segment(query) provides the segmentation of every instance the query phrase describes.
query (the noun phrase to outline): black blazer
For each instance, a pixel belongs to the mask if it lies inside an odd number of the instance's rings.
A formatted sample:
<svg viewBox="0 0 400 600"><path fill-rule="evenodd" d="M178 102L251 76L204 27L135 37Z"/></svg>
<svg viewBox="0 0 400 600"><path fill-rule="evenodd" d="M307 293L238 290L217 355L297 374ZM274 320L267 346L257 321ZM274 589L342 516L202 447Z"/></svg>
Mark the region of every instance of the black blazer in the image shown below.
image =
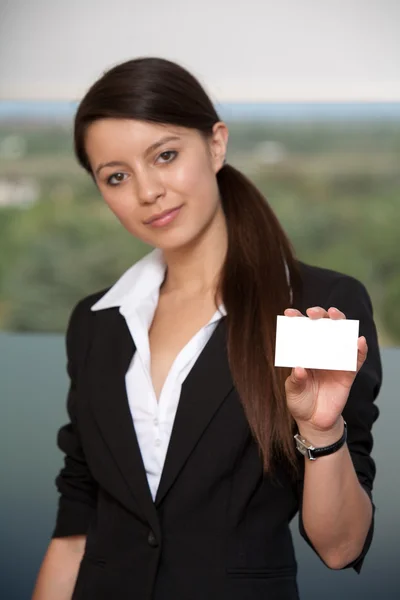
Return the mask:
<svg viewBox="0 0 400 600"><path fill-rule="evenodd" d="M295 558L289 526L291 519L300 511L300 532L309 543L301 521L302 478L304 459L299 455L300 474L297 480L291 478L284 464L277 464L274 477L263 475L262 465L230 374L225 343L225 319L221 321L184 383L156 500L152 500L127 400L124 377L135 350L129 331L117 307L92 313L89 309L104 292L83 299L73 311L67 333L68 370L71 380L68 402L70 423L59 430L58 444L65 455L65 465L56 480L60 497L54 537L87 533L86 547L72 600L298 600ZM381 383L381 364L370 300L364 287L355 279L327 270L301 265L304 290L294 305L304 312L308 306L338 307L350 318L360 319L360 334L365 335L369 346L368 359L355 380L344 413L348 426L348 444L360 482L370 495L375 471L370 453L372 446L371 427L379 413L374 401ZM351 566L359 571L372 537L372 526L363 553Z"/></svg>

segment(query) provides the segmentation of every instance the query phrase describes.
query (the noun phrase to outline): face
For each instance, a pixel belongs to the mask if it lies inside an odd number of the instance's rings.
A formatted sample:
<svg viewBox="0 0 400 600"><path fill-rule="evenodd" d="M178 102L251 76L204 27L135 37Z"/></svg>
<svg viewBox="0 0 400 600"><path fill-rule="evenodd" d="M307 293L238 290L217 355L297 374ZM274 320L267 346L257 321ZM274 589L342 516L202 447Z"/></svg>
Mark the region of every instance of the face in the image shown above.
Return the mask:
<svg viewBox="0 0 400 600"><path fill-rule="evenodd" d="M138 238L151 245L166 250L180 248L194 241L212 227L213 222L223 217L216 176L223 163L226 152L228 132L224 123L216 123L211 134L207 139L196 130L173 126L154 124L136 120L102 119L90 125L86 134L86 150L96 182L105 201L127 230Z"/></svg>

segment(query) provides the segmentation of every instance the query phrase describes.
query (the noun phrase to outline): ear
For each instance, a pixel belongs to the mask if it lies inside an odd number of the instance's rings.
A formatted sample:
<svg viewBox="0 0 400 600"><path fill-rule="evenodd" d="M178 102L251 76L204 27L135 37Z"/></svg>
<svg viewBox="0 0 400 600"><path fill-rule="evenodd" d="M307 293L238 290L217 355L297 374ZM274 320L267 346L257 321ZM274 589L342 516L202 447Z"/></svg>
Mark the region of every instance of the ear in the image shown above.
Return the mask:
<svg viewBox="0 0 400 600"><path fill-rule="evenodd" d="M216 174L222 167L224 163L227 151L227 147L229 134L228 128L224 122L218 122L214 124L210 140L210 144L211 158L214 170Z"/></svg>

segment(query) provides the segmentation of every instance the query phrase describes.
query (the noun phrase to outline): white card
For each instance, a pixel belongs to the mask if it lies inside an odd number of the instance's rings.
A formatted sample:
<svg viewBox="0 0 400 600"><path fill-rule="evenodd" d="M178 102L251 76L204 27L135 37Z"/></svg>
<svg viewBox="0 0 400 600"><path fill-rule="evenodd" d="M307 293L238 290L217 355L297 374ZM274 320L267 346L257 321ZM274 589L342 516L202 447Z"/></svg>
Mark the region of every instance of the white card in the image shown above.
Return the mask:
<svg viewBox="0 0 400 600"><path fill-rule="evenodd" d="M335 320L324 318L313 320L307 317L295 317L277 316L277 327L275 357L275 366L284 367L300 367L312 369L319 369L353 371L357 371L357 343L359 332L359 321L343 319Z"/></svg>

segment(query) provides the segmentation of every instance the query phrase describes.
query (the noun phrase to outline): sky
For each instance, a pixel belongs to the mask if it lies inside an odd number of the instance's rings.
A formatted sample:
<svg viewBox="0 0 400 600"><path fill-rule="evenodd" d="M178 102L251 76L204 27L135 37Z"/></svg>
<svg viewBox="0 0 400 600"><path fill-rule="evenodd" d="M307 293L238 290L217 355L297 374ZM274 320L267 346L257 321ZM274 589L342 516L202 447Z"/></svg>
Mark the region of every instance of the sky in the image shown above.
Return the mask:
<svg viewBox="0 0 400 600"><path fill-rule="evenodd" d="M400 0L183 0L0 0L0 99L79 99L91 84L103 71L117 63L138 56L160 56L174 60L188 68L200 79L215 101L394 101L400 101Z"/></svg>

